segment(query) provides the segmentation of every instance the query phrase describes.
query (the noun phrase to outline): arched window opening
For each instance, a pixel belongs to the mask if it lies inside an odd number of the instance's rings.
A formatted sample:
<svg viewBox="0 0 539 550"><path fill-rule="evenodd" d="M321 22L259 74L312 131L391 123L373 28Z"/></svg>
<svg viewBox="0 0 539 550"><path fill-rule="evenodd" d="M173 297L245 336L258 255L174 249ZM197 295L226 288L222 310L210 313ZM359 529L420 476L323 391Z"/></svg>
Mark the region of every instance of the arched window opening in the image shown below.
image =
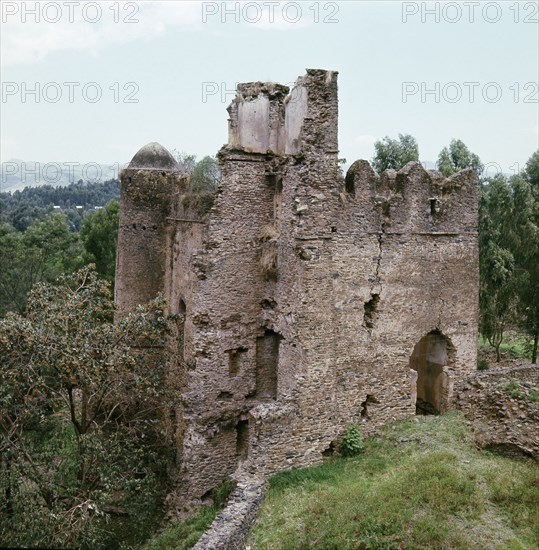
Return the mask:
<svg viewBox="0 0 539 550"><path fill-rule="evenodd" d="M415 346L410 359L410 368L417 372L416 380L416 387L411 391L416 392L416 414L422 415L439 414L445 411L447 407L448 378L445 367L451 364L454 349L448 338L438 331L432 331L423 337Z"/></svg>

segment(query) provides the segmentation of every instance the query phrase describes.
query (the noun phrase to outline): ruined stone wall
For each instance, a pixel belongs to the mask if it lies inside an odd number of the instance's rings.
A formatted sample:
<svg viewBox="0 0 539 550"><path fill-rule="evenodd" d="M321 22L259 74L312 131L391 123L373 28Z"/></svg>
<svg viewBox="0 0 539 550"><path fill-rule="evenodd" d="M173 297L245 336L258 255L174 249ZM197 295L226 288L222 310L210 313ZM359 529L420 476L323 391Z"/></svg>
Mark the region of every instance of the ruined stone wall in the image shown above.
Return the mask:
<svg viewBox="0 0 539 550"><path fill-rule="evenodd" d="M229 143L220 150L221 183L209 210L199 211L188 201L188 188L180 183L174 199L162 209L169 224L156 250L168 247L164 274L156 273L164 285L171 312L177 314L176 332L170 347L175 358L170 371L170 382L179 396L175 416L178 451L178 503L200 498L231 475L264 474L320 463L351 423L360 423L365 435L373 433L384 423L416 413L417 397L430 396L437 413L450 408L453 383L475 369L476 353L478 275L476 174L468 170L447 179L412 162L400 170L376 174L366 161L356 161L343 179L338 166L338 117L337 72L309 69L292 90L272 83L241 84L229 110ZM120 289L130 280L123 270ZM431 391L417 385L437 383ZM410 362L414 349L423 351ZM122 201L122 213L130 204Z"/></svg>
<svg viewBox="0 0 539 550"><path fill-rule="evenodd" d="M118 315L121 315L153 299L172 283L167 276L171 253L171 237L169 220L181 183L181 178L177 170L177 164L168 152L158 144L152 143L142 148L135 156L127 168L123 170L121 177L120 213L116 265L115 300Z"/></svg>
<svg viewBox="0 0 539 550"><path fill-rule="evenodd" d="M514 456L529 456L539 460L539 367L535 365L524 365L511 368L501 368L473 373L457 381L454 393L454 404L471 421L475 439L479 446L499 451Z"/></svg>
<svg viewBox="0 0 539 550"><path fill-rule="evenodd" d="M182 398L186 428L183 449L183 471L189 483L183 485L188 492L187 498L199 497L220 483L236 470L242 451L238 447L240 425L256 396L256 340L264 336L265 328L261 318L264 282L259 266L259 231L270 222L273 205L272 189L267 184L265 157L231 153L221 161L223 192L216 197L215 204L203 229L203 241L200 247L191 248L191 243L185 242L179 256L178 276L188 277L175 285L183 288L187 307L186 318L185 359L187 370L187 386Z"/></svg>

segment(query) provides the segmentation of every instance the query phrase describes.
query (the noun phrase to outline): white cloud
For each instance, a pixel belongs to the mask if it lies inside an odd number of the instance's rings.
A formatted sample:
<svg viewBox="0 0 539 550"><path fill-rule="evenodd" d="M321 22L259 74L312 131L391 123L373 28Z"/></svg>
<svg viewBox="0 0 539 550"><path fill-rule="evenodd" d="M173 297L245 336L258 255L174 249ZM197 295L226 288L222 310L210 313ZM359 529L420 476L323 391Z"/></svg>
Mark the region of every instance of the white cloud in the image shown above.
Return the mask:
<svg viewBox="0 0 539 550"><path fill-rule="evenodd" d="M176 1L134 2L123 1L119 2L74 2L71 9L62 2L1 2L2 16L2 29L0 63L2 67L31 63L41 60L51 53L66 50L82 50L98 53L111 44L123 44L138 40L149 40L163 34L171 27L191 27L201 23L201 5L198 1ZM34 9L34 3L39 7L37 16L24 10ZM97 11L92 5L98 4L100 9L100 17ZM60 11L55 10L58 5ZM97 22L90 22L95 18Z"/></svg>
<svg viewBox="0 0 539 550"><path fill-rule="evenodd" d="M267 2L263 0L248 2L226 1L203 2L191 0L133 1L123 0L119 2L82 0L78 2L51 1L33 2L0 1L2 27L0 55L0 65L4 67L37 62L52 53L64 50L89 51L98 54L110 45L127 43L138 40L150 40L164 34L171 28L192 27L206 28L219 31L219 26L237 26L262 30L294 30L307 27L328 16L324 13L317 13L310 4L299 2ZM38 5L37 14L31 13Z"/></svg>

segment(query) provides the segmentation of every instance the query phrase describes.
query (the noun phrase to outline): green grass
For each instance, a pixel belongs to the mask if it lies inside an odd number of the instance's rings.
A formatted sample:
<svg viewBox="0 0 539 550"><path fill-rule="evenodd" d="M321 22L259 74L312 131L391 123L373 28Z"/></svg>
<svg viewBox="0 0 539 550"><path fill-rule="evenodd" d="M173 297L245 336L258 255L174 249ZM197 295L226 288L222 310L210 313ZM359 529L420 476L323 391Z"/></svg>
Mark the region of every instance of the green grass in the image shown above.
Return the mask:
<svg viewBox="0 0 539 550"><path fill-rule="evenodd" d="M210 526L219 511L217 506L204 507L193 517L185 522L179 522L170 524L163 533L144 546L144 550L186 550L192 548L198 541L202 535Z"/></svg>
<svg viewBox="0 0 539 550"><path fill-rule="evenodd" d="M520 335L508 334L504 336L504 340L500 345L500 352L503 354L507 354L514 358L521 359L531 360L531 348L530 339ZM493 351L494 349L484 337L480 336L478 342L480 350L487 351ZM491 367L496 366L493 363Z"/></svg>
<svg viewBox="0 0 539 550"><path fill-rule="evenodd" d="M504 390L513 398L523 401L528 401L531 403L537 403L539 400L539 386L527 386L520 382L516 380L512 380L509 384L505 386Z"/></svg>
<svg viewBox="0 0 539 550"><path fill-rule="evenodd" d="M387 427L381 438L365 440L363 453L354 459L335 458L318 467L281 474L271 479L268 494L248 543L254 549L430 549L465 549L474 548L513 549L534 549L539 547L539 472L536 463L521 462L479 451L474 447L466 421L459 415L452 414L440 417L419 417Z"/></svg>
<svg viewBox="0 0 539 550"><path fill-rule="evenodd" d="M195 516L184 522L173 522L168 525L164 531L145 545L143 550L187 550L193 547L198 541L202 535L210 526L217 515L225 505L235 486L234 482L228 481L222 484L213 490L211 496L213 500L214 504L200 509Z"/></svg>

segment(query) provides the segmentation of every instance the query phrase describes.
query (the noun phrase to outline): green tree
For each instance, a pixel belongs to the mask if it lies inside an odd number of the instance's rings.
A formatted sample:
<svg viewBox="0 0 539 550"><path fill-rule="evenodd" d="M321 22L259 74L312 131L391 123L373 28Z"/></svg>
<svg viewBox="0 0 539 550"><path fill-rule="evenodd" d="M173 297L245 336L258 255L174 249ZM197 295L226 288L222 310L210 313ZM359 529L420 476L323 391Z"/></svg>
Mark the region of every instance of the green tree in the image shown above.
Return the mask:
<svg viewBox="0 0 539 550"><path fill-rule="evenodd" d="M195 191L210 192L215 190L220 180L220 172L217 160L214 157L206 156L197 162L191 174L191 188Z"/></svg>
<svg viewBox="0 0 539 550"><path fill-rule="evenodd" d="M511 179L514 201L514 210L511 217L511 227L513 235L513 253L516 261L518 282L517 287L518 309L518 320L520 328L532 339L531 356L532 363L537 363L539 339L539 152L535 152L529 160L526 166L526 170L522 176L516 176Z"/></svg>
<svg viewBox="0 0 539 550"><path fill-rule="evenodd" d="M84 218L80 235L85 251L84 258L86 262L96 264L96 269L100 276L112 282L114 282L119 218L119 205L118 201L114 200L108 203L105 207L93 214L88 215Z"/></svg>
<svg viewBox="0 0 539 550"><path fill-rule="evenodd" d="M478 174L482 174L483 166L478 155L472 153L464 143L460 140L452 139L449 146L443 148L438 157L437 164L438 169L443 175L447 177L459 171L470 167L475 169Z"/></svg>
<svg viewBox="0 0 539 550"><path fill-rule="evenodd" d="M539 189L539 150L534 152L530 158L527 162L525 170L525 176L534 190L535 193L537 193Z"/></svg>
<svg viewBox="0 0 539 550"><path fill-rule="evenodd" d="M496 350L496 359L500 362L500 346L503 341L505 331L515 317L516 295L515 297L516 285L515 261L512 251L512 236L508 226L513 208L513 198L510 186L503 175L498 175L485 184L481 190L479 216L480 287L480 332Z"/></svg>
<svg viewBox="0 0 539 550"><path fill-rule="evenodd" d="M386 136L383 140L376 141L374 145L375 149L375 155L372 160L372 166L379 173L387 169L392 169L399 170L409 162L419 160L419 152L417 142L414 137L409 134L399 134L397 141Z"/></svg>
<svg viewBox="0 0 539 550"><path fill-rule="evenodd" d="M52 281L62 273L69 273L80 267L83 263L82 254L83 250L78 235L69 231L66 216L58 214L50 214L42 220L38 220L24 232L17 232L9 226L5 225L0 228L0 263L2 267L0 274L0 316L9 311L23 312L26 304L26 296L35 283L43 281Z"/></svg>
<svg viewBox="0 0 539 550"><path fill-rule="evenodd" d="M219 165L215 157L207 156L198 161L196 155L180 153L175 149L171 152L179 164L181 169L185 174L190 176L190 187L192 191L199 193L210 193L216 190L220 180L220 172Z"/></svg>
<svg viewBox="0 0 539 550"><path fill-rule="evenodd" d="M167 330L162 301L157 300L115 324L112 320L113 308L109 282L100 280L91 265L69 276L62 276L55 285L40 282L30 293L25 317L10 313L0 323L0 490L7 501L0 506L0 546L19 546L103 548L118 547L118 531L131 532L136 539L142 525L155 518L163 487L159 481L164 464L161 413L167 402L163 382L165 358L163 345ZM152 353L152 368L148 369L141 353L131 346L144 343L144 354Z"/></svg>

